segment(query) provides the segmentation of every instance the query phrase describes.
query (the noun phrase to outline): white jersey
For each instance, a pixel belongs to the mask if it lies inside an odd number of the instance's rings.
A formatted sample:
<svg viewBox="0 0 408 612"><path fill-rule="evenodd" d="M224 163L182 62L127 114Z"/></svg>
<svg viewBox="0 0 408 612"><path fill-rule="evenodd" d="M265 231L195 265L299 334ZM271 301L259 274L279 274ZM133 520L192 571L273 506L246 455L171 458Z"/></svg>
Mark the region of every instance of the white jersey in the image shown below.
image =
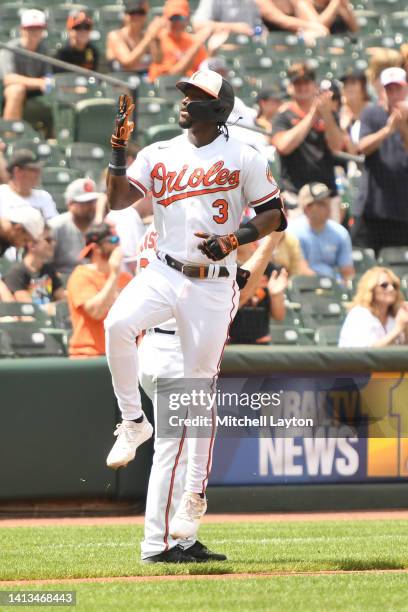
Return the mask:
<svg viewBox="0 0 408 612"><path fill-rule="evenodd" d="M270 172L266 158L249 146L232 138L227 141L223 135L218 136L214 141L203 147L193 146L185 133L173 139L152 144L141 151L127 172L129 181L143 193L152 192L155 226L158 234L157 249L182 262L207 265L211 262L197 247L201 239L193 235L199 231L211 234L228 234L238 230L243 210L248 205L255 207L279 196L279 190ZM235 265L236 252L234 251L218 263L222 265Z"/></svg>
<svg viewBox="0 0 408 612"><path fill-rule="evenodd" d="M59 215L56 206L56 205L51 195L47 191L39 189L33 189L29 196L22 196L17 193L7 184L0 185L0 219L4 211L11 207L22 206L31 206L39 210L47 221Z"/></svg>

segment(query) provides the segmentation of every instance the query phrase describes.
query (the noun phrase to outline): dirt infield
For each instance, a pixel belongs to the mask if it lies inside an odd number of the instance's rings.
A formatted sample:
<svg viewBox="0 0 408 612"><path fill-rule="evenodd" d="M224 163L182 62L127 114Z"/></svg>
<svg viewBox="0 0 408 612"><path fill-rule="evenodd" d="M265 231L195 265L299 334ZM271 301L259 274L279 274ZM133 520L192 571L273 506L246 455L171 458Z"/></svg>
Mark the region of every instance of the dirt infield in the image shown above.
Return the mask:
<svg viewBox="0 0 408 612"><path fill-rule="evenodd" d="M323 570L312 572L284 572L280 571L267 573L203 574L166 575L148 576L126 576L60 579L40 579L4 581L0 581L0 587L7 586L49 585L56 584L100 583L123 582L127 583L142 582L162 582L188 580L188 581L203 580L224 580L266 578L305 576L343 575L392 574L408 574L408 569L370 569L368 570Z"/></svg>
<svg viewBox="0 0 408 612"><path fill-rule="evenodd" d="M389 520L408 519L408 510L390 510L376 511L331 512L315 513L265 513L243 514L209 514L202 518L202 523L257 522L307 521L336 520L342 521L349 520ZM29 527L52 526L84 526L107 525L142 525L144 521L144 516L122 516L120 517L94 517L52 518L30 518L0 519L0 527Z"/></svg>

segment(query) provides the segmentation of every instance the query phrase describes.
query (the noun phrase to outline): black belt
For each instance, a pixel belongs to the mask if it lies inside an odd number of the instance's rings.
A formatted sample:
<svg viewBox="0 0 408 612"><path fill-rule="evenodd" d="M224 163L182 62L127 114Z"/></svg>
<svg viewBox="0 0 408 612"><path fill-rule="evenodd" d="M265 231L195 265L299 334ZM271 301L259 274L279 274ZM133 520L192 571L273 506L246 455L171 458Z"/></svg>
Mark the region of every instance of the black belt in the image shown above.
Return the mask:
<svg viewBox="0 0 408 612"><path fill-rule="evenodd" d="M175 335L175 330L167 330L155 327L154 330L155 333L158 333L171 335Z"/></svg>
<svg viewBox="0 0 408 612"><path fill-rule="evenodd" d="M210 278L229 277L230 275L228 268L224 266L218 266L196 265L184 264L171 257L170 255L162 253L160 259L166 263L170 267L182 273L186 276L192 278L200 278L202 279L210 277ZM214 268L216 268L219 274L214 274Z"/></svg>

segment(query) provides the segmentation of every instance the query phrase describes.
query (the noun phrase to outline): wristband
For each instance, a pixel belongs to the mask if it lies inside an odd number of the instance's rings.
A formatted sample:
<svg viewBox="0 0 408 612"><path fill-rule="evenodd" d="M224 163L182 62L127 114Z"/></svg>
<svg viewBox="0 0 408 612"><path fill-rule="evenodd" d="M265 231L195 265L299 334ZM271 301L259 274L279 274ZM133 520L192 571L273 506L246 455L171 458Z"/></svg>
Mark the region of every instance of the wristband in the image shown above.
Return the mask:
<svg viewBox="0 0 408 612"><path fill-rule="evenodd" d="M117 176L126 175L127 164L126 153L126 148L123 147L119 148L113 147L111 154L111 159L108 167L111 174Z"/></svg>
<svg viewBox="0 0 408 612"><path fill-rule="evenodd" d="M257 228L250 222L248 222L238 229L235 233L235 235L239 245L247 244L253 242L257 240L259 236L259 232Z"/></svg>
<svg viewBox="0 0 408 612"><path fill-rule="evenodd" d="M126 175L127 166L116 166L111 163L109 163L108 168L111 175L116 176L122 176Z"/></svg>

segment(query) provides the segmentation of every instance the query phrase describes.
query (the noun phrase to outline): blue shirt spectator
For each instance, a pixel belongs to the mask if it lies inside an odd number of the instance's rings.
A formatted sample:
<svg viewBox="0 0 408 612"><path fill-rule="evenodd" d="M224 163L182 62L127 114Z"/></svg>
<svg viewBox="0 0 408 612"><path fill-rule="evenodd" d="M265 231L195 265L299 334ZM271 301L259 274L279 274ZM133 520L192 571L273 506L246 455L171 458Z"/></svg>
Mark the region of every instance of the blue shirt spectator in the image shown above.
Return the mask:
<svg viewBox="0 0 408 612"><path fill-rule="evenodd" d="M289 226L291 231L299 240L304 256L310 267L316 274L334 277L339 273L342 279L346 280L354 275L351 240L346 229L338 223L330 219L330 189L322 183L311 183L302 187L299 193L299 204L303 210L303 214L292 221Z"/></svg>

